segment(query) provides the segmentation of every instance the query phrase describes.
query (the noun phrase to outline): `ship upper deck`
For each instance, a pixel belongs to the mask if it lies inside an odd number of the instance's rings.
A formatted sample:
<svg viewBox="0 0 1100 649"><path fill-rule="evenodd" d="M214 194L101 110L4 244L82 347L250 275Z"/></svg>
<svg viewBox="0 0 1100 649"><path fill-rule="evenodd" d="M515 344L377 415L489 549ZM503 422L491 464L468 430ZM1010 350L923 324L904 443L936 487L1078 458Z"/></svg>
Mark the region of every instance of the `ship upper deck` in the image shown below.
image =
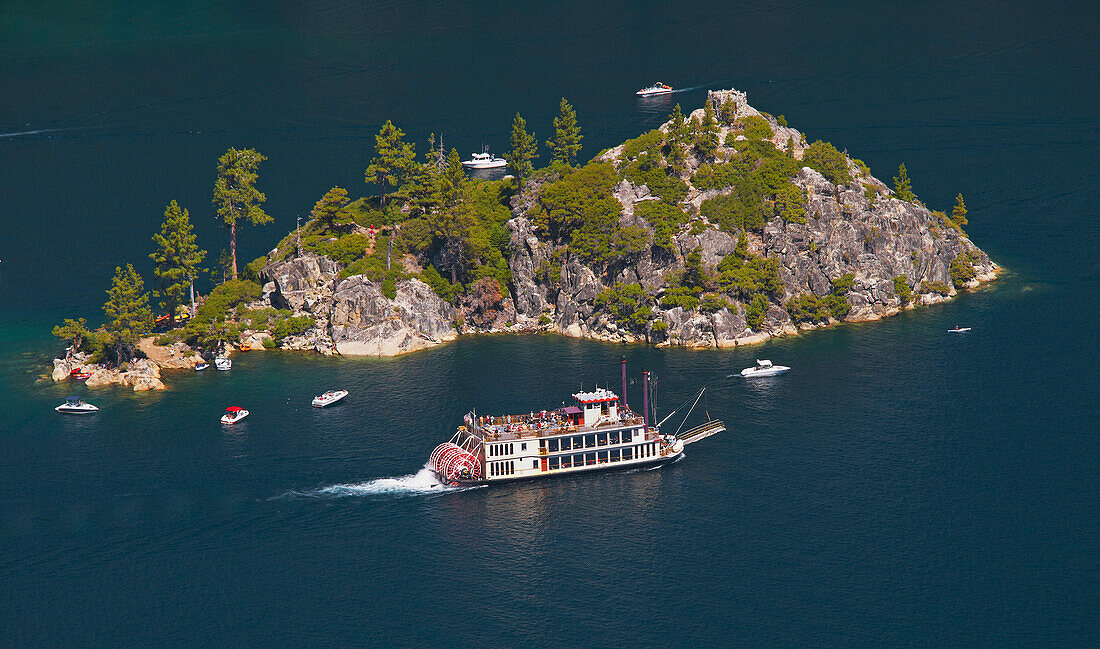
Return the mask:
<svg viewBox="0 0 1100 649"><path fill-rule="evenodd" d="M644 423L641 415L625 409L613 417L604 417L597 421L595 425L588 426L573 424L568 416L559 411L542 411L519 415L489 416L480 416L473 420L467 419L465 428L470 433L484 442L508 440L535 439L560 435L618 429L641 425Z"/></svg>

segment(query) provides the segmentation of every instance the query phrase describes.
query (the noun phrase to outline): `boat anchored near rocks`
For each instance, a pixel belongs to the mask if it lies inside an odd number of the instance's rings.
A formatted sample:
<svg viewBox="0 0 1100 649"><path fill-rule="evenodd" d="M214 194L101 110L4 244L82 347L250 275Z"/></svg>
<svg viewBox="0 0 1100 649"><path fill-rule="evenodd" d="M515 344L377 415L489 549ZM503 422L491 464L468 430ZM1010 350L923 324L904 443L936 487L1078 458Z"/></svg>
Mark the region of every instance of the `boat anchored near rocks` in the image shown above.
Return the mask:
<svg viewBox="0 0 1100 649"><path fill-rule="evenodd" d="M65 403L55 407L55 411L60 413L75 414L89 414L98 412L99 408L92 404L85 402L78 396L74 395L70 395L66 399Z"/></svg>
<svg viewBox="0 0 1100 649"><path fill-rule="evenodd" d="M621 400L619 395L605 388L573 393L573 405L516 415L482 416L471 411L450 441L436 447L429 458L428 467L442 483L452 486L469 486L609 469L646 467L666 463L681 456L686 445L725 430L722 420L710 420L685 432L663 433L660 426L680 408L655 425L648 414L649 373L644 372L642 414L631 411ZM693 410L703 393L701 389L694 399ZM626 383L624 363L623 376L624 395Z"/></svg>

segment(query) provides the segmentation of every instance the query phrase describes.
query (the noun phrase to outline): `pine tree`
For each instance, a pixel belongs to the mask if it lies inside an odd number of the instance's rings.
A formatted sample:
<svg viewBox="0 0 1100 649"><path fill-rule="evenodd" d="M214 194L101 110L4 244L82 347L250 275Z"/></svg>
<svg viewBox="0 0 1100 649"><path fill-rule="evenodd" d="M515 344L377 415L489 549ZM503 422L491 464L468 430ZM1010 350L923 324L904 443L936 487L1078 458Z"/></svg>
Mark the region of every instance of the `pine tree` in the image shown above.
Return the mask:
<svg viewBox="0 0 1100 649"><path fill-rule="evenodd" d="M375 155L365 172L365 182L378 185L381 192L381 204L385 206L389 189L400 191L413 175L415 160L415 146L404 141L405 133L388 119L375 137Z"/></svg>
<svg viewBox="0 0 1100 649"><path fill-rule="evenodd" d="M893 178L895 193L899 199L909 202L915 201L916 197L911 188L911 184L904 162L899 167L897 176Z"/></svg>
<svg viewBox="0 0 1100 649"><path fill-rule="evenodd" d="M255 188L258 165L267 158L253 149L238 150L231 147L218 161L218 176L215 184L213 202L217 216L225 227L230 228L230 246L231 278L237 279L237 261L236 246L237 224L239 220L246 219L254 225L261 225L269 223L273 220L259 205L266 201L266 196Z"/></svg>
<svg viewBox="0 0 1100 649"><path fill-rule="evenodd" d="M461 158L456 148L452 148L446 159L442 173L441 190L444 205L451 206L457 203L466 184L466 175L461 163Z"/></svg>
<svg viewBox="0 0 1100 649"><path fill-rule="evenodd" d="M112 337L118 363L120 366L124 359L133 358L135 348L140 337L151 330L153 325L153 318L149 303L149 296L144 290L143 280L130 263L125 268L117 267L111 288L107 291L108 301L102 306L108 320L104 328Z"/></svg>
<svg viewBox="0 0 1100 649"><path fill-rule="evenodd" d="M681 144L686 137L688 131L688 127L680 105L677 103L669 117L670 125L668 131L670 144Z"/></svg>
<svg viewBox="0 0 1100 649"><path fill-rule="evenodd" d="M153 234L152 240L156 245L156 249L150 256L154 264L154 275L156 282L155 297L160 298L160 306L167 309L171 319L175 320L177 308L183 302L190 285L199 273L199 267L207 253L198 247L188 211L181 208L174 199L166 208L160 233Z"/></svg>
<svg viewBox="0 0 1100 649"><path fill-rule="evenodd" d="M350 202L346 189L337 186L330 189L315 205L311 211L310 217L320 223L327 229L347 225L348 220L338 218L339 211Z"/></svg>
<svg viewBox="0 0 1100 649"><path fill-rule="evenodd" d="M532 160L537 159L537 141L534 133L528 134L525 121L518 112L513 121L511 136L511 150L505 155L509 171L516 177L520 187L522 187L523 179L531 174L533 170Z"/></svg>
<svg viewBox="0 0 1100 649"><path fill-rule="evenodd" d="M704 116L696 136L695 146L706 158L713 158L717 152L719 141L719 129L715 114L710 102L707 102L704 109Z"/></svg>
<svg viewBox="0 0 1100 649"><path fill-rule="evenodd" d="M560 103L560 115L553 120L555 131L555 138L546 142L547 147L552 151L552 159L571 166L575 160L582 146L580 142L583 138L577 123L576 112L563 96Z"/></svg>
<svg viewBox="0 0 1100 649"><path fill-rule="evenodd" d="M952 211L951 220L961 228L967 225L968 221L966 215L968 211L963 200L961 193L956 196L956 203Z"/></svg>

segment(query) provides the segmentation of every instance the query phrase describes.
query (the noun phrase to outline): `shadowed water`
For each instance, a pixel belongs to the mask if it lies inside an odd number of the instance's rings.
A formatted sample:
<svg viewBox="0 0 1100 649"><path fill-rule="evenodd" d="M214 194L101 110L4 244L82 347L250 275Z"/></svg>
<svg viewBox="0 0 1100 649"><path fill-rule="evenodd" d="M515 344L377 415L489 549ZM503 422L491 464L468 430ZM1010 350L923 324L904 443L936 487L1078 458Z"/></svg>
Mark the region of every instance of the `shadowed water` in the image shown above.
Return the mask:
<svg viewBox="0 0 1100 649"><path fill-rule="evenodd" d="M1096 646L1100 531L1095 400L1093 318L1097 305L1097 212L1089 189L1095 185L1097 9L1087 2L1035 9L1022 2L982 10L957 3L776 3L768 5L620 3L556 5L381 3L368 7L332 0L303 10L260 3L197 3L184 12L168 2L0 6L0 416L0 625L10 646L628 646ZM707 88L746 89L753 105L862 158L886 182L904 161L922 201L943 209L962 191L971 210L968 232L1008 272L994 285L945 305L744 349L706 352L616 346L551 336L499 336L465 340L397 359L333 358L270 351L237 355L232 371L166 374L167 392L144 394L39 381L56 346L47 333L62 317L82 315L95 322L114 266L131 260L147 273L150 236L172 197L190 209L202 242L215 256L224 245L208 204L216 159L229 146L253 146L269 156L259 176L275 225L244 230L240 244L244 260L262 255L334 183L358 195L378 125L390 117L422 145L433 131L465 156L485 144L502 153L515 112L545 141L561 95L573 102L586 135L584 158L662 122L674 104L700 106ZM582 386L618 386L618 360L625 355L635 378L644 366L658 376L662 413L707 386L700 410L725 420L730 431L689 446L683 461L652 471L614 472L476 489L444 489L422 469L432 447L448 438L463 414L552 408ZM732 375L759 357L794 367L785 376L748 382ZM51 409L74 391L103 408L93 417L61 417ZM309 398L335 386L351 391L340 405L315 410ZM684 91L642 101L632 93L658 79ZM252 414L230 429L216 421L234 403ZM637 406L641 388L633 382L626 398Z"/></svg>

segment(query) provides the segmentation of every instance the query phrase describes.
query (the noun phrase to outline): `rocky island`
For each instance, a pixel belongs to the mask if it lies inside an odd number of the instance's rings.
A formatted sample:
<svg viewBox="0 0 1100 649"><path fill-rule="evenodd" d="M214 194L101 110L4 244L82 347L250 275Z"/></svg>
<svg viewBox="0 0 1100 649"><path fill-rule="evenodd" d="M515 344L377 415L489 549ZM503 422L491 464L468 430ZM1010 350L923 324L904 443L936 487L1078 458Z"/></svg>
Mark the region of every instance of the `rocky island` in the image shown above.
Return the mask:
<svg viewBox="0 0 1100 649"><path fill-rule="evenodd" d="M811 143L784 119L753 109L743 91L710 91L704 106L685 116L678 107L661 127L601 153L583 167L574 165L581 138L572 109L563 99L547 168L533 169L536 146L519 114L514 122L508 177L498 181L467 179L454 149L446 156L431 143L426 162L419 163L401 131L388 122L376 138L378 155L365 176L382 191L379 196L350 201L345 190L335 187L318 202L308 223L237 274L234 219L231 279L213 289L185 324L144 339L129 358L165 356L152 350L171 345L174 363L196 350L219 353L236 346L312 350L325 354L391 356L430 347L472 333L544 331L603 340L708 349L750 344L834 323L875 320L915 306L934 304L995 278L998 267L965 235L966 209L960 194L952 214L927 208L914 196L903 164L891 187L872 175L866 165L822 141ZM265 198L251 187L260 155L236 181L251 192L236 202L255 224L264 222L252 210ZM61 328L60 337L73 340L69 359L56 360L54 379L67 375L72 353L83 353L73 331ZM182 300L178 294L164 305L174 313Z"/></svg>

